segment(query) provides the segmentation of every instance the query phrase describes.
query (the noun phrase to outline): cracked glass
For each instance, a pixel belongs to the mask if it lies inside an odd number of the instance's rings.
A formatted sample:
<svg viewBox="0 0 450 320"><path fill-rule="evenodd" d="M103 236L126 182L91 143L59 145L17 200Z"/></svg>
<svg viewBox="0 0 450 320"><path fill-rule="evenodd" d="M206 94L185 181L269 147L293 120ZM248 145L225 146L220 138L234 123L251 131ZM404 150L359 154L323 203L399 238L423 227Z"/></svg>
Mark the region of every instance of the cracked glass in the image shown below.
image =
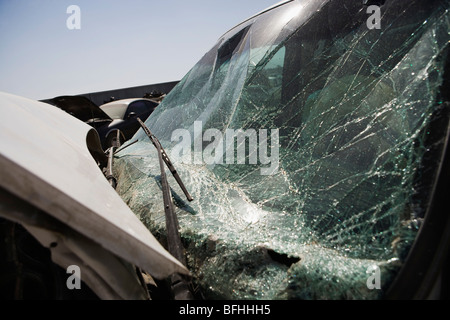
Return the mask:
<svg viewBox="0 0 450 320"><path fill-rule="evenodd" d="M167 152L194 201L188 202L172 176L168 175L188 264L195 283L207 299L377 299L382 297L403 264L418 232L426 211L444 142L443 133L431 142L428 138L431 129L446 132L447 122L433 129L435 120L448 110L442 91L449 39L449 1L387 1L381 8L380 29L369 29L367 7L357 1L293 1L247 20L222 36L217 43L188 73L155 110L146 122ZM116 154L115 167L118 182L117 191L146 226L164 243L165 239L165 221L157 152L141 129L132 140L139 141ZM234 140L230 147L225 138L229 129L246 131L248 139ZM422 159L432 153L435 164L424 168ZM239 159L239 146L244 150L244 158Z"/></svg>

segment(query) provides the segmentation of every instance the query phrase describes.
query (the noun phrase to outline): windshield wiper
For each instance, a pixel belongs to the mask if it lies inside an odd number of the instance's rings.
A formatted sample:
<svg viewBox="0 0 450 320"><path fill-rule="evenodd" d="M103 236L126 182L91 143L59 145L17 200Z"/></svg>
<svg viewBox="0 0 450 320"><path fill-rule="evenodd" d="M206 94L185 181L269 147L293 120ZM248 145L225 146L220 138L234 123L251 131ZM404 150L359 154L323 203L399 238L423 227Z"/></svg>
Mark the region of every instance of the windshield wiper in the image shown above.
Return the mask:
<svg viewBox="0 0 450 320"><path fill-rule="evenodd" d="M113 174L113 160L115 152L119 147L120 149L120 130L117 130L116 137L116 139L113 139L112 144L108 150L106 152L108 156L108 160L106 168L104 169L104 173L111 186L112 186L115 190L117 185L117 181Z"/></svg>
<svg viewBox="0 0 450 320"><path fill-rule="evenodd" d="M151 132L148 128L142 121L138 116L137 119L144 131L147 135L153 144L158 150L160 155L172 174L182 190L186 197L189 201L193 201L193 198L189 193L185 187L175 168L167 155L165 151L162 147L158 139Z"/></svg>
<svg viewBox="0 0 450 320"><path fill-rule="evenodd" d="M165 172L164 163L166 164L190 202L194 199L192 197L188 192L158 139L152 133L138 116L137 119L144 131L158 151L158 155L161 174L161 183L163 194L164 209L166 221L167 237L168 251L179 261L186 266L186 260L179 230L178 220L174 210L170 189ZM184 300L192 300L193 298L189 281L179 274L174 274L171 279L172 281L171 287L175 299Z"/></svg>

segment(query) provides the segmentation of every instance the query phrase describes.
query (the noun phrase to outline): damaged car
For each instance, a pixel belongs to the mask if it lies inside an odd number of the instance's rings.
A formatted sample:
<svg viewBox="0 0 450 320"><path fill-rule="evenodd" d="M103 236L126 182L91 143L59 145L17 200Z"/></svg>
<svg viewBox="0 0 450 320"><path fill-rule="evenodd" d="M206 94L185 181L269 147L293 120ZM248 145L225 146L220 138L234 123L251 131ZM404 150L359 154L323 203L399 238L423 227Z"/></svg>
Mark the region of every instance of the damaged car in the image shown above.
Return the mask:
<svg viewBox="0 0 450 320"><path fill-rule="evenodd" d="M447 196L450 182L449 152L450 122L450 0L389 0L383 1L285 0L246 20L225 33L163 100L147 120L137 119L141 128L128 143L115 142L105 153L96 131L52 106L7 94L0 94L0 105L4 115L0 132L1 217L8 222L1 226L7 240L17 232L30 234L45 248L46 256L65 271L80 270L82 279L97 296L104 299L225 299L229 300L354 299L431 299L448 297L448 276L450 224ZM20 248L5 241L9 270L2 270L1 280L17 296L27 288L22 280L37 279L33 262L18 260ZM50 278L44 289L64 287L66 278ZM12 119L18 118L23 124L19 131Z"/></svg>
<svg viewBox="0 0 450 320"><path fill-rule="evenodd" d="M284 1L241 23L223 35L167 96L145 123L164 148L193 198L190 202L175 179L169 173L168 178L188 267L206 299L381 299L442 297L449 282L447 277L449 233L448 204L444 195L449 189L448 139L449 135L449 52L450 28L449 1L371 1L299 0ZM117 191L135 214L161 242L167 237L161 182L160 152L153 146L145 130L140 130L133 139L139 141L114 154Z"/></svg>

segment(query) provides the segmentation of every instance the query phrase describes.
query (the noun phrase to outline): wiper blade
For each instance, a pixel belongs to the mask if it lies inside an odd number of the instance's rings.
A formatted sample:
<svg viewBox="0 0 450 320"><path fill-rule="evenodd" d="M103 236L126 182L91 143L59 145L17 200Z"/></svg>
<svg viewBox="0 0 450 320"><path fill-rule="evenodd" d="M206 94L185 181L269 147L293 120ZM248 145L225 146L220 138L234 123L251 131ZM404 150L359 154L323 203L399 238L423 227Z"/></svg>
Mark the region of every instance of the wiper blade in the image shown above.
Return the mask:
<svg viewBox="0 0 450 320"><path fill-rule="evenodd" d="M192 201L193 199L187 191L178 175L178 174L166 154L159 141L151 132L138 116L137 119L141 126L156 148L157 149L161 175L161 183L163 194L164 207L166 222L168 251L178 260L184 265L186 266L186 260L179 230L178 220L174 210L169 186L165 172L164 163L167 165L189 200ZM191 300L194 298L190 288L190 283L181 275L175 273L172 277L172 289L175 299L184 300Z"/></svg>
<svg viewBox="0 0 450 320"><path fill-rule="evenodd" d="M144 131L150 139L153 144L156 148L160 147L159 152L163 160L169 169L182 190L186 197L189 201L193 201L193 198L189 193L185 187L175 168L167 155L165 151L162 147L158 139L151 132L148 128L142 121L138 116L137 119Z"/></svg>

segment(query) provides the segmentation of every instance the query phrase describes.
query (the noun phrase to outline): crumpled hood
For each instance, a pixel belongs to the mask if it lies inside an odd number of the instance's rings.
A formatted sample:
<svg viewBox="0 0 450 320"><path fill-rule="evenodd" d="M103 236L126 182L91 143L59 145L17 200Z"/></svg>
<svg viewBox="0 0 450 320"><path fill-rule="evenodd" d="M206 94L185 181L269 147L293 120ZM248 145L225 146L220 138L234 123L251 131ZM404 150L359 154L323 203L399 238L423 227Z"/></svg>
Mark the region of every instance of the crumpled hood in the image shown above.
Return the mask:
<svg viewBox="0 0 450 320"><path fill-rule="evenodd" d="M81 269L81 277L101 299L140 299L146 296L146 292L136 278L136 270L133 265L139 267L156 278L163 279L175 273L188 274L188 270L164 249L149 231L136 217L106 180L96 161L102 162L106 161L98 136L94 129L57 108L44 103L0 92L1 127L0 134L0 171L1 175L0 196L8 201L2 201L0 205L0 216L21 224L46 247L50 249L53 261L65 269L70 265L78 265Z"/></svg>

